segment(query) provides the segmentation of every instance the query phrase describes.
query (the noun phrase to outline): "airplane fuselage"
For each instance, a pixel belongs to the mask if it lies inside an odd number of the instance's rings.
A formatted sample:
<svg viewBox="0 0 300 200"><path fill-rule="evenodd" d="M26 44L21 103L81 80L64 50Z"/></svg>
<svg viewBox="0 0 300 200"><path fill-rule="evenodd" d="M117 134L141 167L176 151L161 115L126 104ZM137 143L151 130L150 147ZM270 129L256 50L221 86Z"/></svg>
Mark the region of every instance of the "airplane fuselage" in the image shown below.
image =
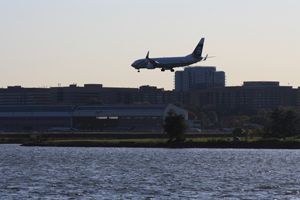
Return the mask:
<svg viewBox="0 0 300 200"><path fill-rule="evenodd" d="M156 58L150 58L153 60L159 63L157 66L153 67L151 67L151 65L147 59L140 59L135 61L131 66L135 68L136 69L140 69L145 68L152 69L156 68L171 69L174 67L181 67L190 65L198 62L202 60L202 57L198 59L194 58L190 55L183 57L174 57Z"/></svg>
<svg viewBox="0 0 300 200"><path fill-rule="evenodd" d="M204 38L202 38L192 53L186 56L182 57L174 57L154 58L149 58L149 51L147 54L145 59L140 59L133 62L131 66L138 70L138 71L143 68L150 69L161 68L161 71L168 70L174 71L173 67L181 67L190 65L198 62L202 60L206 60L207 56L204 58L201 56L204 42Z"/></svg>

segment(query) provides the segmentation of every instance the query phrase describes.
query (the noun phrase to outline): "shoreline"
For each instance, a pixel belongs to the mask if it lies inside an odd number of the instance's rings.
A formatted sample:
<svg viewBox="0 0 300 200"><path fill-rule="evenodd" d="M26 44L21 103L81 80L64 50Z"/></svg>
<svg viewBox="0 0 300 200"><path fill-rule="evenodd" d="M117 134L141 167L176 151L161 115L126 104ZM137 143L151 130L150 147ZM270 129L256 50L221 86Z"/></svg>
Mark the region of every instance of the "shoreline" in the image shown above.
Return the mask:
<svg viewBox="0 0 300 200"><path fill-rule="evenodd" d="M237 142L227 141L203 142L193 142L189 141L185 142L179 142L165 143L161 142L157 143L125 142L91 142L83 141L61 142L32 142L24 143L20 146L33 146L56 147L109 147L140 148L236 148L245 149L243 148L252 149L300 149L300 142L296 141L289 141L267 140L261 140L263 141L247 142L241 141Z"/></svg>

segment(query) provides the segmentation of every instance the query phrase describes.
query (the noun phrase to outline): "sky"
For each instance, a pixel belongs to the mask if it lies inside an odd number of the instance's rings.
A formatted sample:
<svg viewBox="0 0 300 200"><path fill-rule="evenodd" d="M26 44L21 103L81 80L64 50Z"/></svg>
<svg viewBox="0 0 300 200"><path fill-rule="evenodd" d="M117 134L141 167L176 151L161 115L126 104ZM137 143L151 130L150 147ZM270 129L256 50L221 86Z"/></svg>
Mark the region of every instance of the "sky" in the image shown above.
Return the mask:
<svg viewBox="0 0 300 200"><path fill-rule="evenodd" d="M0 88L17 85L24 87L46 87L67 86L74 83L80 86L87 84L101 84L105 87L118 87L135 88L145 85L155 86L167 90L174 89L174 72L167 71L163 72L158 69L150 70L142 69L139 74L131 65L135 60L142 58L150 51L149 57L161 57L186 56L192 52L201 38L205 37L203 55L217 56L190 66L215 66L218 71L224 71L226 76L226 86L240 86L245 81L279 81L281 86L292 86L296 88L300 87L300 0L294 0L225 0L181 0L153 0L149 1L139 0L89 0L85 1L73 0L8 0L0 0ZM185 69L181 66L174 71Z"/></svg>

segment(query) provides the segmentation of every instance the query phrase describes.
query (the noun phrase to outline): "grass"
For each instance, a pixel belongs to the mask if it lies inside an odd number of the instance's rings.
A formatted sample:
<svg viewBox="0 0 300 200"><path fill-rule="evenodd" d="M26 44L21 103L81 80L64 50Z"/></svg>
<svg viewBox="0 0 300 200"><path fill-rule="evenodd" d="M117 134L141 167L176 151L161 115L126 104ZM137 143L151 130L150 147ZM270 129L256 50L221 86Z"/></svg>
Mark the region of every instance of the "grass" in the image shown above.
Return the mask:
<svg viewBox="0 0 300 200"><path fill-rule="evenodd" d="M151 138L145 139L82 139L78 138L70 139L51 139L38 141L34 140L22 144L32 146L38 145L45 146L69 146L78 147L82 146L89 147L97 146L126 147L159 147L182 148L254 148L261 149L265 148L272 149L300 149L300 143L299 139L290 138L286 139L274 139L252 138L239 138L242 140L238 142L233 142L233 138L222 137L216 138L208 137L210 138L187 138L186 143L166 143L169 139L155 139Z"/></svg>
<svg viewBox="0 0 300 200"><path fill-rule="evenodd" d="M149 143L166 143L168 140L168 138L157 138L137 139L131 138L133 139L111 139L107 138L101 139L97 138L87 138L85 139L80 137L76 138L76 134L72 134L71 137L67 136L63 138L57 138L54 136L48 135L48 139L44 141L42 137L40 142L45 143L54 143L73 142L85 142L90 143L88 142L101 143ZM252 137L254 138L248 137L247 139L244 137L239 137L242 145L242 143L252 145L266 145L266 146L275 144L287 146L295 144L297 146L300 142L300 135L295 136L284 139L264 139L260 137ZM19 133L2 133L0 136L0 143L20 143L37 142L37 140L33 138L28 137L28 133L24 133L24 137L17 136L16 138L15 134L21 134ZM203 138L186 138L186 142L195 142L208 143L213 145L216 144L228 144L233 141L233 137L207 137ZM140 133L135 133L138 134Z"/></svg>
<svg viewBox="0 0 300 200"><path fill-rule="evenodd" d="M164 143L168 141L168 139L158 138L150 138L146 139L49 139L46 141L53 142L102 142L113 143L126 142L145 143ZM197 142L232 142L233 140L232 136L231 138L230 136L229 141L227 137L218 137L220 138L212 137L209 137L205 138L186 138L186 141ZM253 142L263 140L261 137L255 137L253 138L248 138L247 140L244 138L239 138L244 142Z"/></svg>
<svg viewBox="0 0 300 200"><path fill-rule="evenodd" d="M56 139L52 140L48 140L46 141L57 142L107 142L111 143L128 142L145 143L156 143L165 142L168 140L166 139L73 139L59 140Z"/></svg>

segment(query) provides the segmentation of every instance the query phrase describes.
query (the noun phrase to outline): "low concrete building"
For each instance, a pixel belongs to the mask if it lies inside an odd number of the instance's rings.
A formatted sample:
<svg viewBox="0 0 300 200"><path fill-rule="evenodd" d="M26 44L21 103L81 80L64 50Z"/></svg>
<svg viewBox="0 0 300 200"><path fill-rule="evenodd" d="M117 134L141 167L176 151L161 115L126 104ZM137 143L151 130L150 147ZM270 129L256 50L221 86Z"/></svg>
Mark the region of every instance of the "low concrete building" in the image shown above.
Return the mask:
<svg viewBox="0 0 300 200"><path fill-rule="evenodd" d="M122 105L110 106L106 105L98 106L67 106L63 105L51 106L0 106L0 127L5 131L19 131L23 130L46 131L55 127L66 128L75 128L80 130L89 131L93 130L96 131L110 130L117 131L127 131L131 130L140 131L162 131L163 120L166 116L168 111L172 108L178 114L184 114L186 121L188 118L188 112L171 104L166 105Z"/></svg>
<svg viewBox="0 0 300 200"><path fill-rule="evenodd" d="M71 118L70 113L76 106L44 106L34 105L32 106L0 106L0 124L2 131L6 131L35 130L45 131L53 127L71 127Z"/></svg>
<svg viewBox="0 0 300 200"><path fill-rule="evenodd" d="M188 112L171 104L167 105L130 105L100 106L80 106L72 113L73 119L73 127L80 129L87 129L110 130L129 130L133 129L137 131L162 131L163 120L167 116L167 112L171 109L175 110L176 114L184 114L186 121L188 118Z"/></svg>

